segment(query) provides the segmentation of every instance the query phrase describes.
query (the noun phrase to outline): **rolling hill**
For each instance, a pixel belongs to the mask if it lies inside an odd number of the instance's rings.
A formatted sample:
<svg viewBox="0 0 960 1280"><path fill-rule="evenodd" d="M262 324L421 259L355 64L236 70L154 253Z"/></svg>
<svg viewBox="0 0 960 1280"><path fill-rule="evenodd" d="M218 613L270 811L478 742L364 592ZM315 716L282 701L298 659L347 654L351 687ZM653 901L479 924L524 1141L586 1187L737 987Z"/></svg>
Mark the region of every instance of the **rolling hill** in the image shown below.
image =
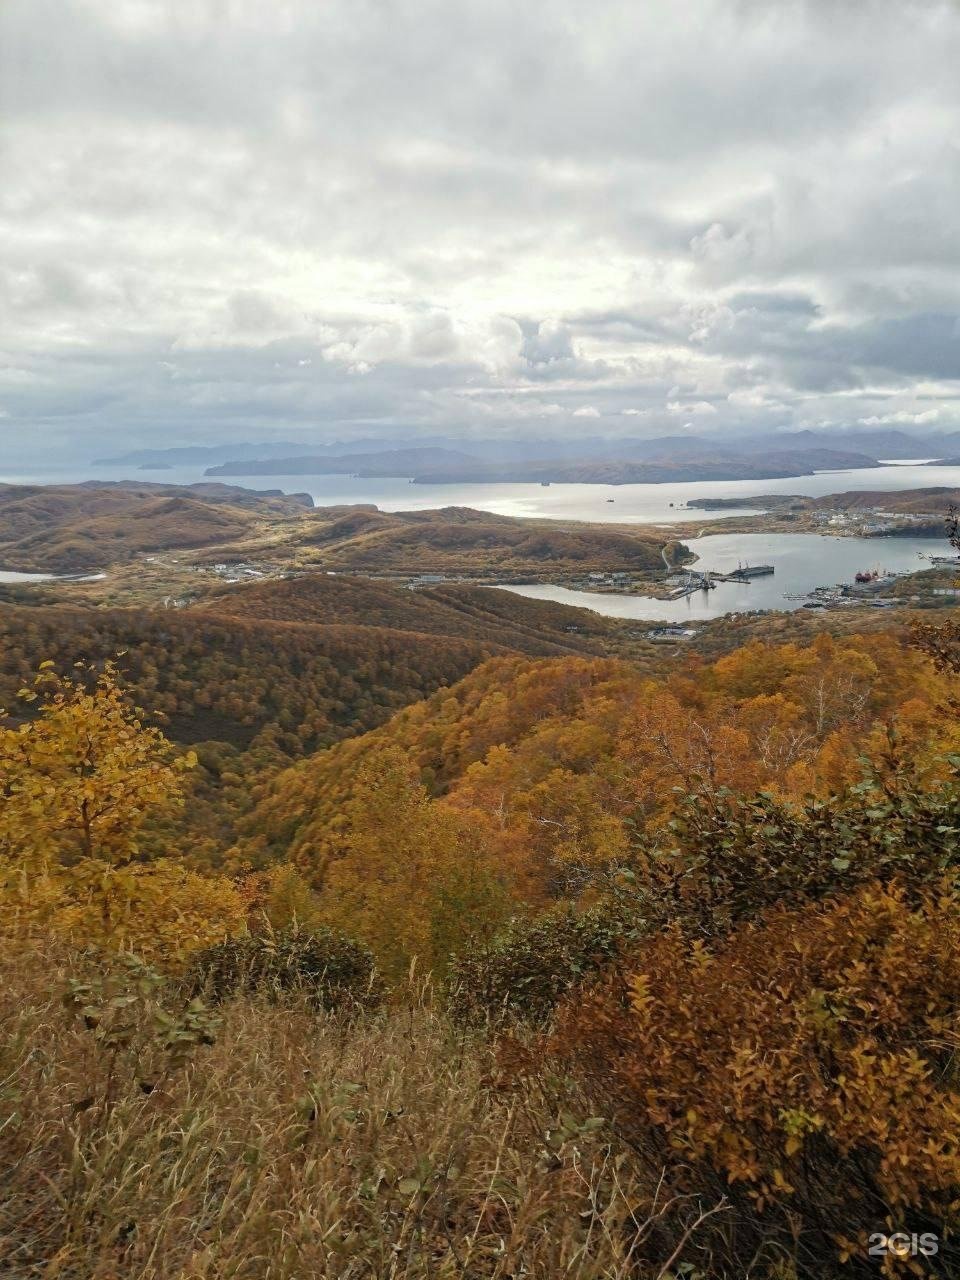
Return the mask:
<svg viewBox="0 0 960 1280"><path fill-rule="evenodd" d="M666 539L648 530L569 522L516 519L459 507L388 514L369 504L315 509L310 495L261 492L210 482L191 486L125 482L58 486L0 486L0 569L26 572L83 573L131 563L147 553L193 549L206 564L264 558L277 568L321 567L373 573L411 574L453 572L473 575L538 573L544 570L661 570Z"/></svg>
<svg viewBox="0 0 960 1280"><path fill-rule="evenodd" d="M308 522L320 527L301 536L302 544L323 551L318 560L328 567L394 573L447 572L515 572L557 569L651 570L663 568L662 549L667 540L644 531L632 532L622 527L525 520L479 512L469 508L453 507L430 511L385 513L369 508L317 510Z"/></svg>
<svg viewBox="0 0 960 1280"><path fill-rule="evenodd" d="M10 571L72 573L98 570L108 564L127 561L144 552L209 546L246 537L263 517L289 516L305 512L305 495L262 494L219 485L184 487L147 484L93 484L70 486L0 486L0 566Z"/></svg>
<svg viewBox="0 0 960 1280"><path fill-rule="evenodd" d="M897 514L945 514L953 508L960 507L960 489L942 486L934 486L903 490L852 490L813 497L801 495L771 494L760 494L731 498L695 498L687 500L687 507L711 511L720 511L749 505L771 510L787 508L799 511L828 510L853 512L858 511L880 511Z"/></svg>

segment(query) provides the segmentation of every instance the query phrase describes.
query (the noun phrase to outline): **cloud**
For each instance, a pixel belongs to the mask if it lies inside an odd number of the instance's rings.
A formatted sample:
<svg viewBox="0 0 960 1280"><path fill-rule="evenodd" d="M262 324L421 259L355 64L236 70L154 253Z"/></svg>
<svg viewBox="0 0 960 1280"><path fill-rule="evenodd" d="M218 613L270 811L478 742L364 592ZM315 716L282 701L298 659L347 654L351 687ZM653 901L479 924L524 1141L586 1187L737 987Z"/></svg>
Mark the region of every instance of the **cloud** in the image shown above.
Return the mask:
<svg viewBox="0 0 960 1280"><path fill-rule="evenodd" d="M941 421L941 411L937 409L933 409L917 412L899 411L882 415L873 415L858 420L863 425L868 426L887 425L930 426Z"/></svg>
<svg viewBox="0 0 960 1280"><path fill-rule="evenodd" d="M654 434L692 420L698 432L895 421L921 427L956 423L960 382L960 8L938 0L838 5L789 0L770 9L740 0L600 1L595 5L430 0L389 11L369 0L279 0L267 9L208 0L6 0L0 8L0 404L0 449L102 454L105 442L205 442L257 434L308 440L379 432L523 431L531 421L575 437L585 416Z"/></svg>
<svg viewBox="0 0 960 1280"><path fill-rule="evenodd" d="M710 402L702 401L686 404L675 401L669 401L666 407L668 413L676 415L712 416L718 412L716 406Z"/></svg>

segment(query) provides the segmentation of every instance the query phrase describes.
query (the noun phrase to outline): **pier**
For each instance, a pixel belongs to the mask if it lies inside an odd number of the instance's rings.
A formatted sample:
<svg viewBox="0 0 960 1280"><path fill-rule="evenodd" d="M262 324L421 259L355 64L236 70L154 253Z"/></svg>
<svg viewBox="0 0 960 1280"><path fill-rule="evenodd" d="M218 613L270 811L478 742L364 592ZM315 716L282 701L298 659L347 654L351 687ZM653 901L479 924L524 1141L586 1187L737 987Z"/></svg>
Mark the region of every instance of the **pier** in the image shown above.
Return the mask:
<svg viewBox="0 0 960 1280"><path fill-rule="evenodd" d="M713 575L708 572L704 572L688 569L683 582L671 595L670 599L680 599L699 591L708 591L714 587Z"/></svg>

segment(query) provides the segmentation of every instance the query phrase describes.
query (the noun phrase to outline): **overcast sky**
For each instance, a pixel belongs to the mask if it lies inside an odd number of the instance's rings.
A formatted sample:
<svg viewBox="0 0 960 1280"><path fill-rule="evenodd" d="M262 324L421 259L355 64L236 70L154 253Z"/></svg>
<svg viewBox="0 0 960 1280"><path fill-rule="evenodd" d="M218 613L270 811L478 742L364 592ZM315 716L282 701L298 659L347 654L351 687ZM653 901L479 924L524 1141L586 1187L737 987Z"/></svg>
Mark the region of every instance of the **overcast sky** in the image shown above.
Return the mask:
<svg viewBox="0 0 960 1280"><path fill-rule="evenodd" d="M103 446L375 435L394 425L435 434L652 434L865 423L960 428L960 8L954 3L854 0L624 0L1 0L0 26L0 431L8 451L103 452Z"/></svg>

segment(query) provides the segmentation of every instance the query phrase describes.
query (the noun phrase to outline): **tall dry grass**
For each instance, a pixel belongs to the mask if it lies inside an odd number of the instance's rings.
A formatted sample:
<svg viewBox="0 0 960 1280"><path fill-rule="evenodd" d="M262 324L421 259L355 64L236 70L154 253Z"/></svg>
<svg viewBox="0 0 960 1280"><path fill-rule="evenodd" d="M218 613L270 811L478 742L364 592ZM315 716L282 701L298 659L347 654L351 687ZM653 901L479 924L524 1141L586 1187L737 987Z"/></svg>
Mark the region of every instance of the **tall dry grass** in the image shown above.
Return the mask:
<svg viewBox="0 0 960 1280"><path fill-rule="evenodd" d="M51 1280L360 1280L445 1280L449 1277L609 1280L670 1275L680 1241L661 1228L656 1194L635 1182L629 1155L587 1112L570 1083L545 1077L528 1088L499 1088L493 1046L483 1035L456 1035L426 991L411 989L403 1006L352 1021L312 1012L307 1007L243 1000L227 1006L215 1043L193 1049L187 1064L163 1074L147 1033L121 1050L108 1050L61 999L75 960L39 950L3 959L0 986L0 1275Z"/></svg>

